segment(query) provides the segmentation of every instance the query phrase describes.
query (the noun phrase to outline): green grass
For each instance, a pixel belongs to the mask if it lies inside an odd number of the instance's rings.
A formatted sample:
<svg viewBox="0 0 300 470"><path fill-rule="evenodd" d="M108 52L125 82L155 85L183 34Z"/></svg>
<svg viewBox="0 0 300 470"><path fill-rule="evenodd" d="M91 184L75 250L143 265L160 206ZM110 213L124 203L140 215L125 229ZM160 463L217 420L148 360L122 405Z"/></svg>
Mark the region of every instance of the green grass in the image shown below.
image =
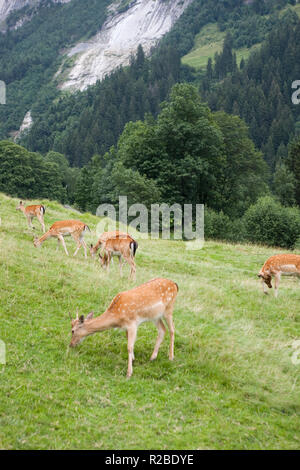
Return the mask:
<svg viewBox="0 0 300 470"><path fill-rule="evenodd" d="M192 50L182 58L182 63L193 67L196 69L206 68L209 57L213 59L216 52L220 53L222 51L224 39L226 35L226 32L221 32L216 23L212 23L203 27L196 37L194 46ZM250 48L246 48L246 47L235 50L237 57L237 63L240 64L242 58L247 59L252 51L261 45L257 44Z"/></svg>
<svg viewBox="0 0 300 470"><path fill-rule="evenodd" d="M226 35L226 31L222 32L219 29L217 23L210 23L203 27L200 32L196 36L194 46L191 51L182 58L182 63L194 67L197 71L206 67L209 58L214 58L216 52L220 53L223 47L223 43ZM251 52L260 47L260 42L249 48L245 47L235 50L237 57L237 64L239 65L242 59L247 60L251 53ZM293 6L289 5L280 12L281 16L289 9L295 11L300 18L300 4Z"/></svg>
<svg viewBox="0 0 300 470"><path fill-rule="evenodd" d="M167 358L169 339L166 335L156 362L149 362L156 338L156 329L149 322L140 326L136 345L133 378L126 380L127 348L124 331L112 330L93 335L67 354L67 346L70 340L70 323L67 311L86 313L93 309L96 315L102 313L115 294L134 285L127 280L128 271L120 280L116 261L108 277L91 258L85 260L81 250L76 258L66 256L55 240L49 240L39 249L34 249L31 232L22 213L15 211L17 201L0 194L0 214L2 221L0 228L0 337L7 345L7 365L0 365L0 448L11 449L258 449L294 449L300 446L299 423L300 400L299 367L291 362L293 340L300 339L299 280L283 279L277 300L273 295L264 296L256 275L266 258L278 250L262 247L207 242L201 251L186 251L183 242L140 240L137 255L137 285L157 276L167 277L179 283L179 292L175 306L175 358L172 363ZM47 208L45 218L47 228L55 220L78 217L88 223L93 232L86 237L87 241L96 240L94 230L99 219L89 214L78 215L53 202L43 201ZM75 247L69 239L67 243L71 253ZM36 233L41 229L35 221Z"/></svg>

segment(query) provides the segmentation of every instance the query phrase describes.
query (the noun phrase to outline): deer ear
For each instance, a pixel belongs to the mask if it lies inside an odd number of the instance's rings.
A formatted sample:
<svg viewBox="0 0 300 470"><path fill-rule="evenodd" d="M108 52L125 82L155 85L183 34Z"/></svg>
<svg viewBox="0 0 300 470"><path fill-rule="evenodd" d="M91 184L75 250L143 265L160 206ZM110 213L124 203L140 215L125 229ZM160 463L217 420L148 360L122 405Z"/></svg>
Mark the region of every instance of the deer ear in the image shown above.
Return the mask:
<svg viewBox="0 0 300 470"><path fill-rule="evenodd" d="M81 315L79 318L80 323L84 323L84 315Z"/></svg>
<svg viewBox="0 0 300 470"><path fill-rule="evenodd" d="M86 320L89 320L93 318L94 314L94 312L92 311L87 315Z"/></svg>

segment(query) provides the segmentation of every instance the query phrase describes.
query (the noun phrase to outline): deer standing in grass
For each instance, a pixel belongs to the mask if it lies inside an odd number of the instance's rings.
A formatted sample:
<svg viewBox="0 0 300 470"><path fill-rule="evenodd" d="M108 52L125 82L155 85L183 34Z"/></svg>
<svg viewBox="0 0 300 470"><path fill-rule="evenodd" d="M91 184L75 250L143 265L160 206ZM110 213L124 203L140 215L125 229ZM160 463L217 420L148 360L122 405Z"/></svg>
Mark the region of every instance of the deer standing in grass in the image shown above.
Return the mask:
<svg viewBox="0 0 300 470"><path fill-rule="evenodd" d="M86 244L83 237L86 231L88 230L90 231L89 227L84 223L80 221L76 220L65 220L55 222L45 234L39 238L34 239L34 245L37 247L41 245L44 241L51 237L57 238L58 242L62 244L67 255L69 255L65 244L64 237L67 236L71 236L74 240L77 245L74 255L75 256L82 245L84 250L85 258L87 258Z"/></svg>
<svg viewBox="0 0 300 470"><path fill-rule="evenodd" d="M118 256L119 262L120 276L122 276L123 259L130 265L130 273L129 277L135 279L136 267L134 259L138 244L130 235L124 232L116 231L111 232L104 232L100 237L96 245L95 246L91 245L90 249L90 253L93 257L101 245L101 249L99 255L101 266L109 272L110 262L113 256Z"/></svg>
<svg viewBox="0 0 300 470"><path fill-rule="evenodd" d="M177 284L170 280L161 278L157 278L130 290L118 294L113 300L105 312L98 317L93 318L93 312L89 312L85 320L84 315L78 316L78 310L76 320L71 318L72 332L70 347L73 347L80 343L85 337L98 332L113 328L118 328L126 330L128 346L128 364L127 377L131 377L133 371L132 364L134 357L134 346L136 338L138 326L143 322L150 321L154 322L158 330L158 334L154 350L151 356L150 361L156 359L159 349L164 337L166 329L162 319L164 319L168 327L170 334L169 360L173 360L174 356L174 337L173 310L178 290Z"/></svg>
<svg viewBox="0 0 300 470"><path fill-rule="evenodd" d="M95 256L99 249L102 249L104 243L110 238L122 237L126 238L131 236L128 233L119 231L110 231L108 232L103 232L95 245L91 244L90 247L90 254L93 258Z"/></svg>
<svg viewBox="0 0 300 470"><path fill-rule="evenodd" d="M275 278L275 289L274 293L276 298L278 295L278 291L281 275L295 275L300 276L300 255L288 254L282 254L278 255L275 255L269 258L265 263L257 276L262 279L263 293L268 294L266 286L268 286L268 288L272 288L272 276L276 277Z"/></svg>
<svg viewBox="0 0 300 470"><path fill-rule="evenodd" d="M25 207L24 203L21 200L19 204L16 208L16 210L21 210L24 214L27 220L27 221L29 228L34 228L32 224L33 217L37 217L42 226L43 231L45 234L45 226L44 221L45 207L42 205L32 205Z"/></svg>

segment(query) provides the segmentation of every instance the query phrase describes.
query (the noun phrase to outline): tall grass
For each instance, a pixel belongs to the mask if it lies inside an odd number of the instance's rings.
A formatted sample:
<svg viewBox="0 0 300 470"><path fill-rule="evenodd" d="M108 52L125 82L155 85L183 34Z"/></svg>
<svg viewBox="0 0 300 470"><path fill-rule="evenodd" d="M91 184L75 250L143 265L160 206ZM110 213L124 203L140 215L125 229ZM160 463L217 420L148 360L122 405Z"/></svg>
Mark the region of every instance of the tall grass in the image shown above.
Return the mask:
<svg viewBox="0 0 300 470"><path fill-rule="evenodd" d="M6 343L7 363L0 366L0 447L20 449L222 449L285 449L300 448L299 417L300 406L299 367L291 362L293 340L300 339L299 280L283 279L278 298L263 295L256 275L266 258L278 250L250 245L235 245L207 242L201 251L187 251L183 242L140 240L136 257L137 279L134 285L127 280L129 269L120 280L117 262L113 265L109 277L92 258L85 260L81 249L76 258L66 256L55 240L47 240L40 249L34 248L32 231L27 228L25 217L15 210L18 201L0 194L0 339ZM126 379L127 347L125 333L118 330L111 330L91 336L75 349L67 352L70 335L69 311L87 313L93 309L96 315L102 313L116 293L158 276L168 277L179 284L179 292L174 310L175 333L175 358L173 362L168 361L168 338L167 334L155 362L149 361L156 338L156 328L149 322L140 326L135 348L134 374L130 380ZM90 214L78 215L53 202L39 200L46 205L45 223L48 228L56 219L79 218L87 223L93 231L85 237L88 242L96 240L95 229L98 219ZM67 244L70 254L76 249L74 243L68 239ZM36 232L41 233L39 223L35 222Z"/></svg>

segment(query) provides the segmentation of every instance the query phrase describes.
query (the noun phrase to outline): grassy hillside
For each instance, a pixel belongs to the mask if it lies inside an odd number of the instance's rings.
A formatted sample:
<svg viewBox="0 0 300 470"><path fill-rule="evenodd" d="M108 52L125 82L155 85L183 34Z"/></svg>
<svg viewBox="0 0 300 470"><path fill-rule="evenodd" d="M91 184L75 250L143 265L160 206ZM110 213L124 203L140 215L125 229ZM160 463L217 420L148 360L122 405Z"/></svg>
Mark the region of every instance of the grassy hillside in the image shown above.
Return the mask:
<svg viewBox="0 0 300 470"><path fill-rule="evenodd" d="M202 30L196 35L194 46L192 50L182 58L182 63L198 69L205 68L207 65L208 58L214 58L216 52L221 53L223 46L223 42L227 32L221 32L216 23L211 23L202 28ZM250 48L241 48L236 50L238 66L242 58L247 59L252 51L260 45L255 45Z"/></svg>
<svg viewBox="0 0 300 470"><path fill-rule="evenodd" d="M126 381L127 351L125 333L118 330L107 331L87 338L81 345L67 354L67 346L70 340L70 324L67 311L87 313L94 308L96 314L102 313L115 294L132 286L126 276L120 280L116 262L108 277L91 258L85 261L82 250L76 258L67 258L55 240L49 240L39 250L33 247L31 231L27 228L24 216L15 210L17 201L0 194L0 214L2 221L0 228L0 337L7 345L7 366L0 365L0 448L32 449L34 448L151 449L300 448L299 421L300 404L299 367L291 362L293 340L300 338L299 281L295 279L283 279L277 300L273 295L263 296L256 274L267 257L279 250L267 248L207 242L201 251L186 251L182 242L140 240L137 255L137 285L159 275L167 277L179 283L179 293L174 313L175 329L175 361L170 363L167 356L169 341L167 335L156 361L149 363L157 332L152 324L140 325L135 350L134 376ZM45 219L47 227L55 220L78 217L94 229L99 219L89 214L79 215L63 208L57 203L43 201L47 208ZM96 236L93 232L87 236L87 241L94 240ZM72 242L67 241L71 253L75 248ZM37 233L41 228L35 222Z"/></svg>

